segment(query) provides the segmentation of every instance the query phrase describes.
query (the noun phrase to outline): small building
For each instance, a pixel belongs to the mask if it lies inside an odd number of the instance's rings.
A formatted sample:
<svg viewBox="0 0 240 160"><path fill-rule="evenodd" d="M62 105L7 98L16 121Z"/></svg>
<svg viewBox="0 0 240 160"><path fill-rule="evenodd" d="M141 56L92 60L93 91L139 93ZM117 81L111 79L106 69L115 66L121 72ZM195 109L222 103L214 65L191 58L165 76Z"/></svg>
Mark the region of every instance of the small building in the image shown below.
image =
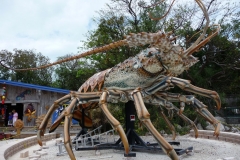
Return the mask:
<svg viewBox="0 0 240 160"><path fill-rule="evenodd" d="M54 102L55 101L60 98L69 93L70 91L68 90L56 88L37 85L30 84L19 82L4 80L0 80L0 88L3 92L3 87L6 91L4 99L2 99L2 94L1 97L2 101L0 103L0 127L4 126L8 126L8 121L9 113L11 113L13 109L14 111L15 109L18 114L18 119L19 119L23 120L24 124L24 126L35 126L35 118L33 118L47 113L48 110ZM28 111L29 111L34 114L33 115L31 120L27 115ZM33 109L34 113L29 110L28 109Z"/></svg>

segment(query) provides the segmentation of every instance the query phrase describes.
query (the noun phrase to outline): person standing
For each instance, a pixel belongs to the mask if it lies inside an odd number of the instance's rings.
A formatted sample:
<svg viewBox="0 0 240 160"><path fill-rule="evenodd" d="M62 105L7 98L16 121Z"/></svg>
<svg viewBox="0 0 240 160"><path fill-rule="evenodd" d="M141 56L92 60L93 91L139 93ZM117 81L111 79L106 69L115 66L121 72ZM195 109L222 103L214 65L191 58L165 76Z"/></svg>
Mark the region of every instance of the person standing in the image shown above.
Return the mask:
<svg viewBox="0 0 240 160"><path fill-rule="evenodd" d="M13 125L15 128L15 122L17 121L18 117L18 113L14 110L12 110L13 116Z"/></svg>
<svg viewBox="0 0 240 160"><path fill-rule="evenodd" d="M12 127L13 125L13 116L11 112L9 112L8 121L8 126Z"/></svg>

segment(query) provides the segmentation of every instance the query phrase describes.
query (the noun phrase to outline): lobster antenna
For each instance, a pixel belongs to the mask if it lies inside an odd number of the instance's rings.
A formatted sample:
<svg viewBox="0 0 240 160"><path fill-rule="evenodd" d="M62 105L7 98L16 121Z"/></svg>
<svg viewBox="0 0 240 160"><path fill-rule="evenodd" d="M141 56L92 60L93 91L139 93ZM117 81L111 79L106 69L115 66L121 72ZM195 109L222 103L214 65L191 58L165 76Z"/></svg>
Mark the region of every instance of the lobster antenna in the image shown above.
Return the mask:
<svg viewBox="0 0 240 160"><path fill-rule="evenodd" d="M151 15L153 14L149 12L149 16L152 20L156 20L157 21L162 19L166 17L170 11L172 7L174 2L176 1L174 0L173 0L167 12L161 17L156 18ZM165 0L162 1L157 3L153 5L153 6L157 6L156 5L163 2ZM151 6L151 7L152 7L152 6Z"/></svg>
<svg viewBox="0 0 240 160"><path fill-rule="evenodd" d="M0 63L2 66L11 70L17 71L21 71L34 70L43 69L59 64L69 61L70 61L81 58L91 55L101 52L116 48L122 46L127 45L127 42L125 38L124 40L122 40L115 42L111 43L111 44L96 48L91 50L78 55L67 58L51 63L37 67L33 68L18 69L10 67L9 67L2 63L6 60L1 60Z"/></svg>
<svg viewBox="0 0 240 160"><path fill-rule="evenodd" d="M187 56L188 56L192 54L198 50L200 49L198 48L200 48L210 41L210 39L214 37L220 32L220 28L221 28L219 24L216 24L209 26L209 28L215 26L217 27L214 32L207 37L204 39L206 40L204 40L195 46L195 48L191 48L193 49L186 54L183 54ZM190 39L195 35L200 32L202 31L200 31L198 32L191 37Z"/></svg>
<svg viewBox="0 0 240 160"><path fill-rule="evenodd" d="M206 36L207 29L209 28L210 18L209 20L209 15L206 8L205 9L205 5L204 5L201 0L195 0L198 5L204 14L204 15L206 19L206 21L207 21L202 33L196 41L185 51L184 50L183 56L187 56L190 55L197 50L202 46L207 43L210 39L210 38L214 37L212 36L217 34L216 33L220 30L220 26L218 24L218 28L217 30L214 34L209 36L204 40L203 41L205 34ZM201 43L199 42L202 41Z"/></svg>

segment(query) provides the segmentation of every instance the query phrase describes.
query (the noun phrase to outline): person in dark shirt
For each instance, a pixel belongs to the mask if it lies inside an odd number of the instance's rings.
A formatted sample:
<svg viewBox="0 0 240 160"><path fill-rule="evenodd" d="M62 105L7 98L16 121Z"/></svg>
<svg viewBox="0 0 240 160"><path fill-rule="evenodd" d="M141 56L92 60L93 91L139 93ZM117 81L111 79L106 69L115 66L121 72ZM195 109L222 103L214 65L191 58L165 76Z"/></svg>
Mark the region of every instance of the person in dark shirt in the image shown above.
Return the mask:
<svg viewBox="0 0 240 160"><path fill-rule="evenodd" d="M11 112L10 111L8 118L8 126L13 126L13 116Z"/></svg>

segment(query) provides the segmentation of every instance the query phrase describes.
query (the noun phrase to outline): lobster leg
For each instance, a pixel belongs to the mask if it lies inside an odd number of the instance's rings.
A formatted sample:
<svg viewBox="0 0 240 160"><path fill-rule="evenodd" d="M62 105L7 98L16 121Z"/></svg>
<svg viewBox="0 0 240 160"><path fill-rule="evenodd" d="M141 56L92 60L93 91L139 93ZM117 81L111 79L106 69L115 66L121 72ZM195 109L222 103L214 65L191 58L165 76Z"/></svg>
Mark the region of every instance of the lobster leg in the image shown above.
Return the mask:
<svg viewBox="0 0 240 160"><path fill-rule="evenodd" d="M159 109L160 107L160 112L159 113L163 118L166 123L171 131L173 136L172 139L175 140L176 136L176 132L175 128L168 119L166 115L165 115L163 110L160 106Z"/></svg>
<svg viewBox="0 0 240 160"><path fill-rule="evenodd" d="M217 108L220 109L221 103L220 97L219 96L217 92L200 88L193 85L187 80L182 79L174 77L166 77L166 78L161 81L161 82L150 87L142 91L142 94L146 96L147 95L151 94L155 94L159 90L165 90L169 88L170 86L174 86L175 85L186 91L192 92L197 94L200 95L214 99L217 105ZM205 108L208 108L204 105L192 95L186 96L180 96L175 94L175 96L171 97L170 101L173 101L188 102L193 104L197 112L201 115L211 123L213 124L215 128L214 135L218 136L220 131L220 125L219 121L216 120L210 112ZM182 112L181 110L180 113Z"/></svg>
<svg viewBox="0 0 240 160"><path fill-rule="evenodd" d="M182 79L174 77L173 78L172 76L171 81L174 85L176 85L182 89L186 91L188 91L199 95L203 95L202 96L211 98L215 101L217 105L217 109L220 109L221 107L221 101L219 96L217 92L201 88L197 87L193 85L187 80Z"/></svg>
<svg viewBox="0 0 240 160"><path fill-rule="evenodd" d="M71 96L74 98L71 101L71 102L67 108L63 111L65 115L64 128L64 142L66 150L68 153L71 159L72 160L76 160L75 156L72 150L70 135L69 133L70 127L72 120L73 115L72 114L77 104L77 102L82 103L86 103L91 101L92 102L98 100L99 100L99 92L85 93L75 92L71 92Z"/></svg>
<svg viewBox="0 0 240 160"><path fill-rule="evenodd" d="M187 80L182 79L174 77L165 77L163 80L156 84L155 84L148 88L142 91L143 96L155 94L157 92L161 90L162 91L166 90L173 86L177 86L182 89L186 91L188 91L196 94L201 95L205 97L211 98L215 101L217 105L217 109L220 109L221 105L221 101L219 96L217 92L201 88L197 87L193 85Z"/></svg>
<svg viewBox="0 0 240 160"><path fill-rule="evenodd" d="M71 99L71 95L69 94L55 101L53 105L51 106L43 120L40 126L39 127L37 134L37 137L39 145L42 146L42 143L41 136L44 136L45 131L47 126L47 124L50 118L53 113L59 106L60 105L64 104L64 103L69 101Z"/></svg>
<svg viewBox="0 0 240 160"><path fill-rule="evenodd" d="M179 113L178 109L177 111L178 108L176 106L176 111L175 109L177 115L181 118L187 123L191 124L192 127L195 133L195 138L199 137L198 136L198 130L194 122L184 115Z"/></svg>
<svg viewBox="0 0 240 160"><path fill-rule="evenodd" d="M202 103L192 95L183 95L172 93L163 93L159 92L154 95L160 99L162 99L162 95L165 98L169 101L174 102L181 102L193 105L195 110L204 118L212 124L215 128L215 130L214 135L218 136L220 131L220 122L214 118L214 117L206 108L208 107ZM197 138L197 130L195 124L189 119L183 115L182 116L181 112L176 106L172 105L175 111L179 110L177 113L182 119L190 123L194 129L195 133L195 137Z"/></svg>
<svg viewBox="0 0 240 160"><path fill-rule="evenodd" d="M191 124L192 127L195 133L195 138L199 137L198 136L198 130L196 126L192 120L191 120L183 114L181 114L179 113L179 109L173 105L174 108L171 110L187 123L190 124ZM164 119L167 124L169 128L172 132L173 136L173 140L175 139L176 135L174 126L170 123L163 111L161 108L160 114ZM164 118L163 116L164 113Z"/></svg>
<svg viewBox="0 0 240 160"><path fill-rule="evenodd" d="M55 131L57 127L61 124L62 121L65 117L65 115L64 111L62 112L61 113L54 122L49 129L49 133L51 133Z"/></svg>
<svg viewBox="0 0 240 160"><path fill-rule="evenodd" d="M163 94L159 92L158 92L153 95L155 96L149 97L147 103L152 104L158 106L160 105L161 106L165 107L167 110L172 112L176 114L187 123L191 124L191 125L194 130L196 139L198 136L198 131L196 126L193 121L192 121L180 112L180 109L167 100L167 97L162 98L164 97L161 96L166 96L166 94ZM175 132L175 129L170 123L167 119L166 115L164 119L168 126L172 132L172 133ZM173 100L174 99L170 99L175 102L179 102L179 96L176 96L177 98ZM159 115L162 115L161 112L163 112L162 108ZM175 136L175 133L173 135L173 140ZM167 93L170 95L173 93ZM165 119L166 117L166 121Z"/></svg>
<svg viewBox="0 0 240 160"><path fill-rule="evenodd" d="M179 159L175 151L171 145L163 138L155 128L152 123L150 119L150 115L145 106L143 100L141 93L138 89L132 92L133 100L134 100L137 113L138 117L143 123L146 127L152 134L158 142L162 147L163 151L173 160L177 160Z"/></svg>
<svg viewBox="0 0 240 160"><path fill-rule="evenodd" d="M64 130L64 141L66 149L71 159L74 160L76 159L73 153L70 141L69 129L73 115L72 114L74 111L75 106L76 108L77 102L78 102L82 104L90 102L95 102L99 101L100 95L101 92L79 93L81 92L71 92L71 93L65 96L54 102L54 103L50 108L43 120L43 121L40 126L37 134L38 144L42 146L41 136L43 136L45 132L46 126L47 128L47 123L50 118L52 114L58 107L66 102L71 101L70 105L66 108L65 109L61 115L57 123L54 123L56 124L52 126L51 131L55 129L59 124L60 120L65 117Z"/></svg>
<svg viewBox="0 0 240 160"><path fill-rule="evenodd" d="M197 99L195 97L193 105L198 113L210 122L215 128L214 134L212 134L218 137L220 132L220 122L214 118L214 117L206 108L208 107L206 106L201 102Z"/></svg>
<svg viewBox="0 0 240 160"><path fill-rule="evenodd" d="M129 151L129 144L125 133L121 125L118 120L115 119L109 111L107 107L107 100L108 94L105 90L102 94L101 99L100 97L100 101L99 103L100 107L103 111L111 125L119 134L123 144L125 150L125 154L128 155Z"/></svg>
<svg viewBox="0 0 240 160"><path fill-rule="evenodd" d="M71 102L69 106L63 111L65 114L64 129L64 142L66 150L68 153L71 159L72 160L76 160L75 156L72 150L71 141L70 135L69 132L70 127L72 120L72 111L76 105L77 101L77 100L75 97Z"/></svg>

